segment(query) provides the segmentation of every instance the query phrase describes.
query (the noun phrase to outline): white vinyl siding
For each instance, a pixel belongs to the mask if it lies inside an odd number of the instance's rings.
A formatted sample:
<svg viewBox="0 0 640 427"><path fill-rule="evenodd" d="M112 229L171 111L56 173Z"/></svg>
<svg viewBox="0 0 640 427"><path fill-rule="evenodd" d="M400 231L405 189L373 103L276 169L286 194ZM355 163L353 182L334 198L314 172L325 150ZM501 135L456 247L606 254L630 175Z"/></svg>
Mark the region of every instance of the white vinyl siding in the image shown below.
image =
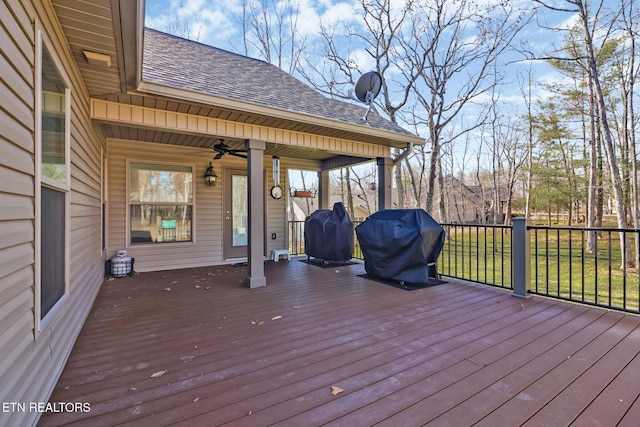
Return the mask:
<svg viewBox="0 0 640 427"><path fill-rule="evenodd" d="M88 95L49 1L32 0L8 0L0 4L0 37L3 41L0 61L0 186L0 325L0 402L46 402L59 376L102 282L104 269L104 259L100 250L100 151L106 140L98 127L90 121ZM35 198L40 189L36 185L36 35L38 27L48 36L50 51L60 60L60 64L68 78L71 91L70 105L69 178L67 185L68 227L68 300L36 337L36 261ZM39 413L0 413L0 424L26 426L36 424Z"/></svg>

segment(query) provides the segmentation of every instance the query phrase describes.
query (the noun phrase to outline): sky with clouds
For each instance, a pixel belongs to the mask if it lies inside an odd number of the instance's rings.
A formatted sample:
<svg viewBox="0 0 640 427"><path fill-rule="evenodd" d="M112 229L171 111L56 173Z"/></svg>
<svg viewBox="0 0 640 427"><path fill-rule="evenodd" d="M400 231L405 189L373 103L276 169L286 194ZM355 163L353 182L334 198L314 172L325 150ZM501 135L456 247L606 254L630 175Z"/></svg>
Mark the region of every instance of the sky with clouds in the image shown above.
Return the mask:
<svg viewBox="0 0 640 427"><path fill-rule="evenodd" d="M239 20L243 10L243 0L214 1L208 0L146 0L146 26L162 31L174 32L176 23L184 27L188 26L192 30L191 38L203 43L238 53L245 53L243 49L243 31ZM328 27L343 28L343 24L356 28L362 23L362 14L358 0L294 0L299 13L298 30L301 36L305 38L307 46L315 46L319 38L320 23ZM539 51L550 50L558 36L536 25L530 25L523 34L530 46ZM562 25L562 20L571 21L572 17L565 14L547 13L540 17L543 23L550 26ZM355 49L353 54L359 69L365 72L373 65L371 58ZM535 64L535 68L541 73L540 78L547 81L551 78L542 74L552 72L545 64ZM533 2L522 0L510 0L513 4L520 3L524 7L530 6ZM392 5L398 5L404 2L392 1ZM478 0L489 3L496 0Z"/></svg>
<svg viewBox="0 0 640 427"><path fill-rule="evenodd" d="M244 1L240 0L214 1L210 0L146 0L146 14L145 25L152 28L176 34L176 24L184 29L188 27L191 33L188 37L208 45L243 54L243 31L241 23ZM360 0L290 0L297 6L299 19L297 29L300 35L305 38L305 45L310 53L320 45L319 31L321 23L328 27L334 27L339 31L347 25L354 29L363 23ZM520 34L521 40L527 43L528 47L538 53L548 53L562 42L563 33L553 31L549 28L567 28L576 22L576 15L545 10L539 12L537 19L526 27ZM522 99L516 81L514 69L525 71L530 65L534 75L535 81L541 83L552 83L562 78L549 65L542 61L519 61L510 63L506 76L511 79L511 84L502 89L501 98L506 110L510 108L516 109L522 106ZM374 63L361 47L353 46L352 57L357 64L358 70L363 73L372 69ZM506 0L512 5L523 8L529 8L535 3L529 0ZM568 3L564 0L546 0L546 3L565 7ZM392 8L405 3L403 0L392 0ZM537 90L538 96L545 96L545 91L538 86ZM605 0L612 6L619 4L619 0ZM477 3L491 3L499 0L476 0ZM276 0L260 0L264 3L274 4ZM259 56L250 52L248 56ZM512 60L522 59L514 56Z"/></svg>

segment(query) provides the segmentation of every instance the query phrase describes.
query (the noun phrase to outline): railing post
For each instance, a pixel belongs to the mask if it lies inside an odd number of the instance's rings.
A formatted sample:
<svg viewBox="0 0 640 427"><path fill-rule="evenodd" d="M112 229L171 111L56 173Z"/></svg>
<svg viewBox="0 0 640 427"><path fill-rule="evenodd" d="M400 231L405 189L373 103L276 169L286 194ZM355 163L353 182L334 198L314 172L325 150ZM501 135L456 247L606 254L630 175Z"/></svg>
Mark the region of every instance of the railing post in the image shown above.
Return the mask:
<svg viewBox="0 0 640 427"><path fill-rule="evenodd" d="M521 217L513 217L512 240L512 256L513 296L524 298L528 299L531 281L531 247L530 232L527 227L528 223L527 218Z"/></svg>

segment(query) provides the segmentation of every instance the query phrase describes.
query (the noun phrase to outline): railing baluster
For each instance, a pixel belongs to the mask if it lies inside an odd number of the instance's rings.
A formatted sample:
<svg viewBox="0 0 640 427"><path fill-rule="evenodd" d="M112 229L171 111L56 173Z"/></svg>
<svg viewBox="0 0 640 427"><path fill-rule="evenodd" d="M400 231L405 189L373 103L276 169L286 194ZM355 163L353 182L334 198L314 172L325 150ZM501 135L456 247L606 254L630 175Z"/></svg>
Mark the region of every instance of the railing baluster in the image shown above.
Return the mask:
<svg viewBox="0 0 640 427"><path fill-rule="evenodd" d="M561 272L560 265L561 253L560 246L561 238L559 229L557 229L556 232L556 249L557 269L556 273L557 279L557 287L556 285L557 291L557 295L561 297L561 289L560 285L561 281L560 276L560 270Z"/></svg>
<svg viewBox="0 0 640 427"><path fill-rule="evenodd" d="M611 305L612 301L611 290L612 292L612 250L611 235L611 231L609 231L608 234L608 260L609 258L608 267L608 304Z"/></svg>

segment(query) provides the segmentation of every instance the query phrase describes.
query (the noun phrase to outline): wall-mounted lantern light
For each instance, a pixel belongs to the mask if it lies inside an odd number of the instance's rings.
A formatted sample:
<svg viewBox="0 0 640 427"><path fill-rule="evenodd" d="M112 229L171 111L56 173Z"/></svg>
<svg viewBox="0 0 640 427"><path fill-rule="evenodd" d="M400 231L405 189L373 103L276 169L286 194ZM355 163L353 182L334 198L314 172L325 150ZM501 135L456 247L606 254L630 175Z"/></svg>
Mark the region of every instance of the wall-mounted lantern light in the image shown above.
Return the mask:
<svg viewBox="0 0 640 427"><path fill-rule="evenodd" d="M211 161L205 173L204 179L205 177L205 183L209 186L214 186L216 185L217 175L214 170Z"/></svg>

